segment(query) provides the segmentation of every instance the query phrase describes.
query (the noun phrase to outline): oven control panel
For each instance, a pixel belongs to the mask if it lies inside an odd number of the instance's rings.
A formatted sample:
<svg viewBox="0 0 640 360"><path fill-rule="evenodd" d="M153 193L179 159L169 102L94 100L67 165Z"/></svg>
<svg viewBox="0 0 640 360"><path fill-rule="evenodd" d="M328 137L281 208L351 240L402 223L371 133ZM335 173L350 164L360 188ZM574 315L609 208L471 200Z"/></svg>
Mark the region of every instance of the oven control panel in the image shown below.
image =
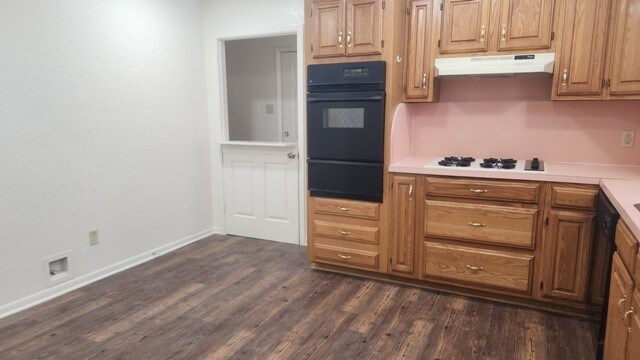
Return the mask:
<svg viewBox="0 0 640 360"><path fill-rule="evenodd" d="M356 78L369 77L370 75L370 68L366 67L361 67L357 68L345 68L343 71L343 77L348 78Z"/></svg>

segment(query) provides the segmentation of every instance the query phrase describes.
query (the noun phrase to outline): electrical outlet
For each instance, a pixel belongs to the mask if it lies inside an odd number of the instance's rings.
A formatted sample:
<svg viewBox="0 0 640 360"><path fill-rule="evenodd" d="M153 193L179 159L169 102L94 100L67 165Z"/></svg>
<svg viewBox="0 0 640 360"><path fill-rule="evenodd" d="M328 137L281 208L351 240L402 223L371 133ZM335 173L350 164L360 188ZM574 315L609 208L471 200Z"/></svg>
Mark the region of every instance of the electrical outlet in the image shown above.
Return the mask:
<svg viewBox="0 0 640 360"><path fill-rule="evenodd" d="M622 135L622 141L621 145L622 147L633 148L634 146L635 135L635 131L631 130L623 130Z"/></svg>
<svg viewBox="0 0 640 360"><path fill-rule="evenodd" d="M98 230L92 230L90 231L89 232L89 242L90 246L93 246L98 244L99 243L98 236Z"/></svg>

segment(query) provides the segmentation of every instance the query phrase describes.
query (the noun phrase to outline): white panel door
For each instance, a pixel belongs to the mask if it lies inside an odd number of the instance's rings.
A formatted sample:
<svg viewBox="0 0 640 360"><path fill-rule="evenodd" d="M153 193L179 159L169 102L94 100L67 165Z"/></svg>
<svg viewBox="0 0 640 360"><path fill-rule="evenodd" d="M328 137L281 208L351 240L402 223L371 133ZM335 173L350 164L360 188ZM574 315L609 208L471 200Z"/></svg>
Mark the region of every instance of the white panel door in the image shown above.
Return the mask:
<svg viewBox="0 0 640 360"><path fill-rule="evenodd" d="M224 144L223 149L223 157L225 217L225 230L227 234L238 235L295 244L299 244L298 165L297 147L281 145L232 145Z"/></svg>

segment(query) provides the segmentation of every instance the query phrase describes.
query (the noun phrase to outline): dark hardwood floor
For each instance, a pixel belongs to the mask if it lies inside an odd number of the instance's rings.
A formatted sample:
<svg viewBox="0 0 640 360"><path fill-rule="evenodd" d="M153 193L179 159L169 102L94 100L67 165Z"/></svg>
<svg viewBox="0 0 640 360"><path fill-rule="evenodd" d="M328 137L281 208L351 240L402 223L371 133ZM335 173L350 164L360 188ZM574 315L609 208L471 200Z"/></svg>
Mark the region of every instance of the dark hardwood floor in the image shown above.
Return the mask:
<svg viewBox="0 0 640 360"><path fill-rule="evenodd" d="M236 237L214 236L0 321L0 359L370 359L594 359L591 324L587 321L518 307L398 285L311 270L303 247Z"/></svg>

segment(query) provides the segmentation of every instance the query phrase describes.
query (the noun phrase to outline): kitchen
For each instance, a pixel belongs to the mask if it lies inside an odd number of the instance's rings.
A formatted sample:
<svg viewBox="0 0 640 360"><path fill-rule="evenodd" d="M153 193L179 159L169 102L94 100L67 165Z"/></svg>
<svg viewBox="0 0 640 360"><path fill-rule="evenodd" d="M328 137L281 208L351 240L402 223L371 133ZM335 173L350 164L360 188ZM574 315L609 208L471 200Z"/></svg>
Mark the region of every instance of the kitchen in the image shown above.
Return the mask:
<svg viewBox="0 0 640 360"><path fill-rule="evenodd" d="M115 35L104 42L123 53L89 47L104 57L124 63L127 70L100 75L101 58L65 45L52 50L34 36L30 41L48 51L29 58L29 46L16 46L29 65L54 54L50 66L30 78L37 87L52 76L86 104L108 121L82 130L67 122L76 111L48 107L60 122L59 141L90 151L86 158L73 156L69 146L50 147L47 162L78 176L79 181L56 186L37 183L42 176L20 166L23 184L9 182L9 193L35 192L33 197L11 198L2 216L34 230L21 233L15 223L7 222L2 265L5 275L0 314L17 313L0 321L0 358L58 357L149 357L153 350L158 357L271 358L591 358L599 350L591 315L604 305L592 299L594 269L597 261L613 262L607 335L606 358L638 359L638 266L639 213L633 205L640 202L640 146L621 147L634 139L620 135L640 129L636 55L615 59L619 47L638 53L637 39L624 37L623 18L630 34L637 33L637 1L378 0L280 1L246 3L190 0L183 5L141 1L116 6L66 3L68 17L60 16L63 5L35 12L52 27L32 30L42 38L71 18L87 27L57 36L90 42L89 23L107 25L100 12L112 15ZM383 102L377 148L372 158L347 158L336 160L331 152L315 155L309 128L300 127L300 164L304 197L301 230L303 247L214 234L225 234L224 222L222 142L220 40L259 35L297 34L307 76L307 65L338 64L350 80L371 76L370 62L385 65L375 100ZM440 76L435 59L456 59L500 54L554 54L551 72L536 75ZM78 281L40 286L40 269L21 270L61 247L42 239L57 237L78 239L92 223L100 223L100 245L85 250L76 244L68 265ZM595 259L600 195L605 194L620 217L614 233L604 237L618 248L613 258ZM368 125L367 110L331 111L320 130L355 129ZM130 78L119 82L109 80L103 106L86 99L102 90L70 84L68 74L90 70L96 80ZM124 109L139 116L118 123L130 135L125 138L111 125L110 109ZM25 18L15 4L3 8L8 30ZM539 24L529 39L520 38L510 24ZM92 196L91 179L113 179L102 195ZM11 137L2 152L11 155L25 151ZM351 198L336 195L336 186L368 193ZM68 176L45 165L51 184ZM70 224L73 206L83 213L81 225ZM347 172L364 168L339 181L331 176ZM118 187L129 189L126 197L114 196ZM85 171L106 162L110 170ZM88 60L77 64L66 60L82 55ZM323 142L315 149L326 150L334 144ZM79 134L94 134L93 145ZM23 124L16 122L16 134L24 134ZM126 38L127 50L114 46ZM623 72L612 63L629 64ZM39 140L36 145L50 145L53 140ZM162 32L167 20L173 31ZM142 261L141 266L115 274ZM72 206L57 206L69 198ZM59 202L48 202L58 192ZM76 104L63 96L63 104Z"/></svg>

